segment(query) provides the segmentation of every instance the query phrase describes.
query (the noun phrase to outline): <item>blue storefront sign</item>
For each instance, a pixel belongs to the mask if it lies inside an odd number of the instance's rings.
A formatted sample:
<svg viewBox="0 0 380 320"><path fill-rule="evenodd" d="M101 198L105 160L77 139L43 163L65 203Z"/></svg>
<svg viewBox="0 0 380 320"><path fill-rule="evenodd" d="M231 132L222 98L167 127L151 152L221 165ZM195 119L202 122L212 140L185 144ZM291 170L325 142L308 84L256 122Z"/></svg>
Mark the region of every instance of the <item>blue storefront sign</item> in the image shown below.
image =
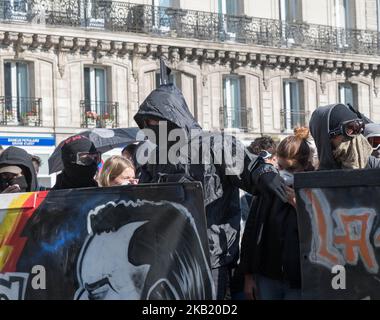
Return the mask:
<svg viewBox="0 0 380 320"><path fill-rule="evenodd" d="M1 137L0 135L0 145L7 146L37 146L35 147L41 146L48 147L55 146L55 137L51 136L52 137L31 137L13 136Z"/></svg>

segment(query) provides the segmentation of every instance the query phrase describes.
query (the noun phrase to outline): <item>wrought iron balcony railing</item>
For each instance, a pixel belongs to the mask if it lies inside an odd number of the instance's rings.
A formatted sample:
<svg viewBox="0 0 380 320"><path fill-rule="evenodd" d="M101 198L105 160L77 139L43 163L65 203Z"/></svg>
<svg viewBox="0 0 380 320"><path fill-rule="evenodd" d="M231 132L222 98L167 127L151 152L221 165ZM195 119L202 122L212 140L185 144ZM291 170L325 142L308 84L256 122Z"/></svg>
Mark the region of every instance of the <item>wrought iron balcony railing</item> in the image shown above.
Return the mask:
<svg viewBox="0 0 380 320"><path fill-rule="evenodd" d="M295 111L286 110L282 109L280 113L281 115L281 131L288 131L292 130L297 127L304 126L308 126L309 118L309 114L311 113L304 111L299 111L295 112Z"/></svg>
<svg viewBox="0 0 380 320"><path fill-rule="evenodd" d="M38 127L42 125L41 112L42 98L21 97L1 96L0 99L0 124L6 126L38 126Z"/></svg>
<svg viewBox="0 0 380 320"><path fill-rule="evenodd" d="M5 22L22 21L57 26L68 26L124 32L141 33L151 35L196 39L219 42L228 41L263 46L283 48L299 48L329 52L375 55L380 54L380 37L377 31L345 29L322 25L303 23L289 23L278 20L241 16L226 15L208 12L161 7L123 2L99 0L1 0L0 5L0 13L1 21Z"/></svg>
<svg viewBox="0 0 380 320"><path fill-rule="evenodd" d="M221 107L219 111L220 113L220 124L221 128L228 129L238 129L247 131L249 128L249 121L251 113L251 109L248 109L244 107L234 109L234 108Z"/></svg>
<svg viewBox="0 0 380 320"><path fill-rule="evenodd" d="M118 117L119 111L119 106L118 102L95 101L85 100L80 101L81 117L81 127L86 128L114 128L119 127Z"/></svg>

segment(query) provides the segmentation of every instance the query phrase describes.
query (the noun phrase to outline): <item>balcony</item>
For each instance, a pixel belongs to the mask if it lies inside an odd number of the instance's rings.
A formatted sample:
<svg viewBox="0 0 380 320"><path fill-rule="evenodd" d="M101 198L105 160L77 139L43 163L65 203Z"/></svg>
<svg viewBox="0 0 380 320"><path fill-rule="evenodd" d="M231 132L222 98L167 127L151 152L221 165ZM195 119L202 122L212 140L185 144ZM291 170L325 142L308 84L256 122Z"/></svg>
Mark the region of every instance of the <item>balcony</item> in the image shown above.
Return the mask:
<svg viewBox="0 0 380 320"><path fill-rule="evenodd" d="M309 114L311 113L304 111L298 111L296 112L282 109L280 113L281 117L281 131L284 132L288 132L293 130L294 128L304 126L308 126L309 118Z"/></svg>
<svg viewBox="0 0 380 320"><path fill-rule="evenodd" d="M248 131L249 127L249 121L251 113L251 109L247 109L244 107L234 109L234 108L221 107L219 111L220 115L220 127L224 129L237 129L245 131Z"/></svg>
<svg viewBox="0 0 380 320"><path fill-rule="evenodd" d="M5 126L28 126L39 127L42 125L41 116L41 112L42 98L32 98L28 97L24 98L4 96L0 97L0 125Z"/></svg>
<svg viewBox="0 0 380 320"><path fill-rule="evenodd" d="M56 27L75 27L91 29L146 34L146 35L204 40L218 42L228 42L280 48L296 48L326 52L380 55L380 40L379 33L375 31L346 29L322 25L303 23L287 23L279 20L259 18L246 16L235 16L199 11L169 8L123 2L98 0L67 0L63 1L51 0L12 0L2 0L0 4L0 21L8 23L13 22L25 22L46 25Z"/></svg>
<svg viewBox="0 0 380 320"><path fill-rule="evenodd" d="M81 128L115 128L119 127L118 117L119 111L119 106L118 102L95 101L83 100L80 102L81 116Z"/></svg>

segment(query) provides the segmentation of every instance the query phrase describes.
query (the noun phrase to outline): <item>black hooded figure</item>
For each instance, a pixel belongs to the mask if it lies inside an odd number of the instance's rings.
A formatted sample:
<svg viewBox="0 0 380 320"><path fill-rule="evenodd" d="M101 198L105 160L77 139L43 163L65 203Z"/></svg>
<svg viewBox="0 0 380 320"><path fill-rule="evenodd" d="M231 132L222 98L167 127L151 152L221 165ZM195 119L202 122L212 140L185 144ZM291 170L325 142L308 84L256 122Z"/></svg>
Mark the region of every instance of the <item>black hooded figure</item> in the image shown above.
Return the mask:
<svg viewBox="0 0 380 320"><path fill-rule="evenodd" d="M263 189L272 191L282 197L285 203L286 196L283 183L276 173L273 166L264 164L259 158L254 157L245 151L242 157L243 168L239 174L226 173L227 166L225 157L220 164L213 161L206 164L200 160L197 165L193 160L194 153L199 158L204 147L203 141L209 133L204 132L191 113L180 90L174 84L164 84L152 92L142 104L134 118L139 127L151 129L155 133L158 147L156 150L157 162L145 164L142 168L140 183L199 181L203 185L206 213L212 271L216 287L217 299L224 299L228 283L230 266L235 264L239 254L239 241L240 227L239 188L251 193L258 191L259 185ZM185 162L174 164L172 162L162 163L158 153L163 152L169 154L170 147L177 143L181 145L181 140L169 141L166 134L173 129L181 129L186 138L182 144L189 152ZM167 133L158 127L160 122L167 123ZM193 141L200 141L200 147L194 152ZM231 144L236 145L240 142L233 138ZM221 145L218 151L223 151Z"/></svg>
<svg viewBox="0 0 380 320"><path fill-rule="evenodd" d="M96 149L93 143L86 137L78 135L67 139L61 149L62 155L62 160L64 167L62 173L57 176L57 180L53 190L98 187L97 183L94 179L98 166L95 162L89 165L80 165L75 162L76 157L78 153L95 153Z"/></svg>
<svg viewBox="0 0 380 320"><path fill-rule="evenodd" d="M313 113L310 122L309 127L317 148L319 161L319 170L328 170L345 169L338 160L336 154L334 157L334 149L328 132L337 128L345 122L356 120L359 120L358 115L352 111L346 106L342 104L336 104L317 108ZM370 144L357 147L353 145L347 150L357 149L356 152L359 158L363 158L364 165L362 169L367 168L380 168L380 159L377 159L371 155L372 151ZM361 144L366 144L367 142L364 136L360 135L359 136Z"/></svg>
<svg viewBox="0 0 380 320"><path fill-rule="evenodd" d="M36 173L33 164L32 160L32 156L24 150L20 148L14 147L10 147L1 153L0 158L0 167L9 166L19 166L22 170L22 174L25 178L25 182L23 186L20 186L21 192L33 192L38 191L38 185Z"/></svg>

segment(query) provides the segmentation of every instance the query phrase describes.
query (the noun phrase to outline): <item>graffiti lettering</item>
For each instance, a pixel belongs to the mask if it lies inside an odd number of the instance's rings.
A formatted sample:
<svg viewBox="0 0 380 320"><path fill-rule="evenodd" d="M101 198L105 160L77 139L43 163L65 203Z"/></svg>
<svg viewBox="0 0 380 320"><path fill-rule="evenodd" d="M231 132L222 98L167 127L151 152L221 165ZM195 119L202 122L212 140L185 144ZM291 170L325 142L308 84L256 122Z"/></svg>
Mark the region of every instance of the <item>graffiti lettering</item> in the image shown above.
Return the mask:
<svg viewBox="0 0 380 320"><path fill-rule="evenodd" d="M28 277L29 275L26 273L6 273L4 274L0 274L0 300L23 300L24 298Z"/></svg>
<svg viewBox="0 0 380 320"><path fill-rule="evenodd" d="M344 261L343 258L339 252L333 245L333 235L332 222L330 223L331 218L328 216L330 212L328 203L321 191L313 190L301 191L301 196L306 203L311 203L313 208L306 208L309 214L312 222L313 236L312 243L312 251L310 255L310 261L323 265L327 268L330 269L337 265L344 265Z"/></svg>
<svg viewBox="0 0 380 320"><path fill-rule="evenodd" d="M335 230L334 244L342 250L346 263L353 265L357 265L360 256L367 270L372 273L377 273L379 268L375 258L374 251L369 240L370 233L376 213L371 209L352 209L350 210L336 210L333 214L338 226Z"/></svg>
<svg viewBox="0 0 380 320"><path fill-rule="evenodd" d="M318 188L313 190L303 190L299 193L304 202L312 204L306 208L311 218L313 232L311 250L309 258L311 262L322 265L330 269L337 265L357 265L360 258L367 271L374 274L378 273L379 267L375 255L373 247L370 241L370 234L376 213L373 209L368 208L338 209L332 212L329 204L323 192ZM373 241L376 247L380 246L380 229L375 234Z"/></svg>

